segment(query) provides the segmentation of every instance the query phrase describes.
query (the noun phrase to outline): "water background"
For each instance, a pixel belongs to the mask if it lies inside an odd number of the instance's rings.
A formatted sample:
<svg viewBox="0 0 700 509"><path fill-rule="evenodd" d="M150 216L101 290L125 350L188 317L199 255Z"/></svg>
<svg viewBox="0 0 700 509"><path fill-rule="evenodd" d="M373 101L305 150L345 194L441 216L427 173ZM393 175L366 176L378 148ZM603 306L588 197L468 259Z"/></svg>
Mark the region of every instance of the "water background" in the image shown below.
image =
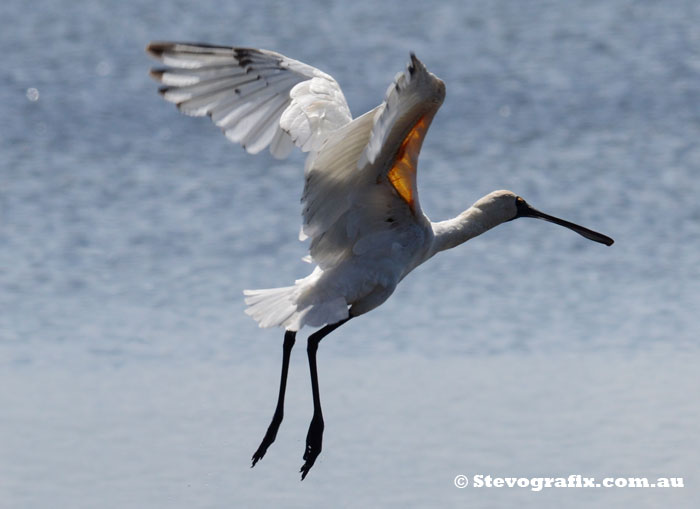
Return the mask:
<svg viewBox="0 0 700 509"><path fill-rule="evenodd" d="M700 318L700 3L693 1L382 2L145 1L5 0L1 13L0 147L0 507L514 507L697 507L700 500L698 367ZM304 484L297 477L312 408L303 337L293 353L284 425L265 459L252 471L248 462L268 424L276 397L282 338L280 330L260 330L243 312L242 289L286 285L308 273L304 244L298 242L303 155L277 162L267 154L252 156L228 142L207 119L186 118L158 97L143 47L158 38L270 48L324 69L339 80L355 117L376 105L412 50L447 84L447 97L428 134L420 159L419 183L422 208L434 221L453 216L493 189L512 189L538 208L608 234L617 242L609 249L553 225L524 219L505 224L415 270L384 306L334 332L320 345L319 368L326 429L323 452ZM456 474L506 476L685 477L686 488L677 490L603 489L456 489Z"/></svg>

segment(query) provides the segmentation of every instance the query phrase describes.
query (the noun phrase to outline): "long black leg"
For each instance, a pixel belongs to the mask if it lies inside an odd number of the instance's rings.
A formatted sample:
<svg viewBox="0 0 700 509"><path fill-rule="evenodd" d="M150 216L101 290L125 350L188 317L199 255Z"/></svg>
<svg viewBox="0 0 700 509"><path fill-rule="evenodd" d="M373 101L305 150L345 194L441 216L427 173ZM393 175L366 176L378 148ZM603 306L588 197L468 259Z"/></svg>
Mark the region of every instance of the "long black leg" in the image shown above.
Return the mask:
<svg viewBox="0 0 700 509"><path fill-rule="evenodd" d="M323 338L331 332L349 320L351 316L334 324L327 325L318 331L309 336L307 346L313 397L314 413L307 434L305 451L303 457L305 461L304 465L300 469L302 481L305 478L322 449L322 440L324 425L320 400L316 360L316 356L318 345Z"/></svg>
<svg viewBox="0 0 700 509"><path fill-rule="evenodd" d="M252 457L252 463L251 468L255 466L257 462L263 458L268 448L275 440L280 425L283 419L283 413L286 384L291 352L295 342L296 331L285 331L283 347L283 360L281 374L279 393L277 404L272 420L260 445Z"/></svg>

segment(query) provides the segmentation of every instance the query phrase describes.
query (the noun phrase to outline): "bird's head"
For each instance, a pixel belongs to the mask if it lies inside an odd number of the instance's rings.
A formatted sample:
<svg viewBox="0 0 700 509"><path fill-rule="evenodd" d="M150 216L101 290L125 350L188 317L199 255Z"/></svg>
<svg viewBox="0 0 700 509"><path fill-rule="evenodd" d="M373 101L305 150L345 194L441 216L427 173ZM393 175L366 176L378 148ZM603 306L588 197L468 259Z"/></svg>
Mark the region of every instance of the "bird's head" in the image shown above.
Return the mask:
<svg viewBox="0 0 700 509"><path fill-rule="evenodd" d="M492 192L478 201L475 206L481 209L485 212L488 211L488 216L499 222L510 221L522 217L529 217L544 220L567 228L577 233L590 240L609 246L613 244L614 240L607 236L584 227L542 212L529 205L525 200L511 191L502 190Z"/></svg>

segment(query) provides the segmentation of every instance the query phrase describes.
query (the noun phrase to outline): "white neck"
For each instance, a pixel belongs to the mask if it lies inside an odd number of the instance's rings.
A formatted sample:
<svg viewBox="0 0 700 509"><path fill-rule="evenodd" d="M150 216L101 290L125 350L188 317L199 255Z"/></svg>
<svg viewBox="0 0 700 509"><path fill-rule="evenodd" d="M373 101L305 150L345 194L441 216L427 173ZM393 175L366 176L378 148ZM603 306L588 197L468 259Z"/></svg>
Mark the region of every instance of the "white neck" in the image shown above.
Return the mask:
<svg viewBox="0 0 700 509"><path fill-rule="evenodd" d="M454 218L444 221L432 223L434 237L431 256L441 251L455 247L477 236L498 225L515 217L515 195L509 192L498 191L489 194L478 201L472 206Z"/></svg>
<svg viewBox="0 0 700 509"><path fill-rule="evenodd" d="M486 225L483 221L479 220L483 213L479 208L471 207L454 218L432 224L434 233L433 254L455 247L481 234L496 225Z"/></svg>

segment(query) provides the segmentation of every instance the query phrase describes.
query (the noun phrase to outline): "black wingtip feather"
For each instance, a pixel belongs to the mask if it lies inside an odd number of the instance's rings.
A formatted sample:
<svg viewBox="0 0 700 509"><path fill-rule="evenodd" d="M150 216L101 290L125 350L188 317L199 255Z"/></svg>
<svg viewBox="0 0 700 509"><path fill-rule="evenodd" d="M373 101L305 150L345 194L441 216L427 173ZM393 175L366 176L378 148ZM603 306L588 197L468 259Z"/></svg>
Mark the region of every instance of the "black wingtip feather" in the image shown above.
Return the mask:
<svg viewBox="0 0 700 509"><path fill-rule="evenodd" d="M231 46L225 46L206 43L190 42L153 41L147 45L146 50L147 53L154 58L158 59L162 59L164 52L176 50L180 52L189 53L207 53L207 49L216 50L232 50ZM189 50L184 48L189 47Z"/></svg>
<svg viewBox="0 0 700 509"><path fill-rule="evenodd" d="M158 68L154 68L149 71L149 76L153 79L157 81L162 82L163 76L167 70L165 69Z"/></svg>
<svg viewBox="0 0 700 509"><path fill-rule="evenodd" d="M413 51L410 52L410 57L411 61L408 65L408 70L411 75L415 73L417 68L420 63L420 62Z"/></svg>
<svg viewBox="0 0 700 509"><path fill-rule="evenodd" d="M157 41L153 41L148 44L146 48L146 52L151 56L157 59L161 58L163 53L174 46L174 43L169 42Z"/></svg>

